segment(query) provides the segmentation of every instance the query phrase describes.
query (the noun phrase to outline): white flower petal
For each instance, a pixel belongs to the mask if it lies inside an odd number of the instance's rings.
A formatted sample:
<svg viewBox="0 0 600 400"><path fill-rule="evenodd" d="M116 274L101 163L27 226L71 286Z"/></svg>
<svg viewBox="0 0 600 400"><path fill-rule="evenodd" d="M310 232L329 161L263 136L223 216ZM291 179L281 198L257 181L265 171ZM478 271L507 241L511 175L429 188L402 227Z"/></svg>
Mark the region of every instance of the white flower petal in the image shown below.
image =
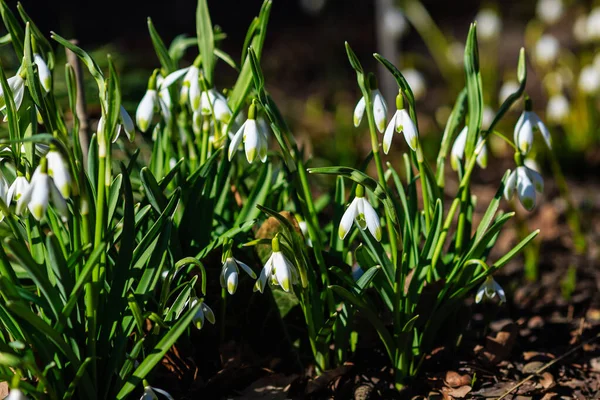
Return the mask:
<svg viewBox="0 0 600 400"><path fill-rule="evenodd" d="M179 70L177 70L168 75L162 80L158 86L159 86L161 90L169 87L178 80L189 72L190 68L191 67L187 67Z"/></svg>
<svg viewBox="0 0 600 400"><path fill-rule="evenodd" d="M344 213L341 219L338 231L339 238L343 240L349 232L356 217L357 209L358 198L355 198L351 203Z"/></svg>
<svg viewBox="0 0 600 400"><path fill-rule="evenodd" d="M544 187L544 183L543 178L540 173L539 173L533 169L526 167L526 172L529 177L533 183L536 191L540 193L543 193Z"/></svg>
<svg viewBox="0 0 600 400"><path fill-rule="evenodd" d="M285 260L285 256L280 252L275 252L273 260L274 273L276 277L279 284L284 291L289 292L291 285L291 272L289 267Z"/></svg>
<svg viewBox="0 0 600 400"><path fill-rule="evenodd" d="M125 131L126 135L130 141L133 141L135 132L135 127L132 119L128 112L127 112L123 106L121 106L120 109L120 120L122 124Z"/></svg>
<svg viewBox="0 0 600 400"><path fill-rule="evenodd" d="M539 130L542 135L542 136L548 147L549 148L551 149L551 138L550 133L545 125L541 119L535 114L533 116L535 125Z"/></svg>
<svg viewBox="0 0 600 400"><path fill-rule="evenodd" d="M228 157L229 161L231 161L235 152L237 150L243 140L246 121L238 130L231 140L228 151Z"/></svg>
<svg viewBox="0 0 600 400"><path fill-rule="evenodd" d="M535 188L527 173L526 167L517 167L517 190L519 197L519 199L524 208L530 211L535 207L536 201L536 195Z"/></svg>
<svg viewBox="0 0 600 400"><path fill-rule="evenodd" d="M383 97L377 88L376 90L373 90L373 110L374 118L377 128L380 133L384 132L387 120L387 106Z"/></svg>
<svg viewBox="0 0 600 400"><path fill-rule="evenodd" d="M516 188L517 178L517 173L515 169L514 171L510 172L510 173L506 181L504 189L504 196L506 200L510 200L514 194L514 192Z"/></svg>
<svg viewBox="0 0 600 400"><path fill-rule="evenodd" d="M136 122L139 128L142 132L146 132L148 129L153 118L158 96L156 90L147 90L139 104L136 113Z"/></svg>
<svg viewBox="0 0 600 400"><path fill-rule="evenodd" d="M515 143L521 152L521 153L526 154L530 151L533 143L533 126L531 118L528 116L526 116L523 121L521 128L517 133L516 141Z"/></svg>
<svg viewBox="0 0 600 400"><path fill-rule="evenodd" d="M52 177L54 183L59 190L62 196L66 199L70 197L71 192L72 180L67 162L59 152L55 150L51 150L46 157L48 164L48 175Z"/></svg>
<svg viewBox="0 0 600 400"><path fill-rule="evenodd" d="M366 102L363 96L358 102L355 108L353 117L354 127L358 127L363 117L365 110L366 106Z"/></svg>
<svg viewBox="0 0 600 400"><path fill-rule="evenodd" d="M409 114L404 108L400 112L400 118L399 118L402 129L403 134L406 141L410 148L414 151L416 151L417 142L418 138L418 135L416 127Z"/></svg>
<svg viewBox="0 0 600 400"><path fill-rule="evenodd" d="M40 82L45 91L49 92L51 88L51 73L48 66L44 60L39 54L35 53L34 56L34 63L37 65Z"/></svg>
<svg viewBox="0 0 600 400"><path fill-rule="evenodd" d="M240 268L241 267L252 279L256 279L256 275L254 271L246 264L237 259L234 258L234 260Z"/></svg>
<svg viewBox="0 0 600 400"><path fill-rule="evenodd" d="M466 125L461 131L455 140L451 150L451 165L454 170L458 170L458 166L461 160L463 159L465 150L468 131L468 127Z"/></svg>
<svg viewBox="0 0 600 400"><path fill-rule="evenodd" d="M366 224L369 230L372 235L377 241L381 241L382 235L382 231L379 218L376 212L369 202L363 197L363 205L364 213Z"/></svg>
<svg viewBox="0 0 600 400"><path fill-rule="evenodd" d="M253 162L258 152L259 138L259 134L257 128L256 121L252 119L246 120L244 131L244 144L246 157L248 162L251 163Z"/></svg>
<svg viewBox="0 0 600 400"><path fill-rule="evenodd" d="M388 154L391 144L393 138L394 132L396 129L397 121L399 118L399 111L396 111L396 112L390 121L384 133L383 142L383 150L385 154Z"/></svg>

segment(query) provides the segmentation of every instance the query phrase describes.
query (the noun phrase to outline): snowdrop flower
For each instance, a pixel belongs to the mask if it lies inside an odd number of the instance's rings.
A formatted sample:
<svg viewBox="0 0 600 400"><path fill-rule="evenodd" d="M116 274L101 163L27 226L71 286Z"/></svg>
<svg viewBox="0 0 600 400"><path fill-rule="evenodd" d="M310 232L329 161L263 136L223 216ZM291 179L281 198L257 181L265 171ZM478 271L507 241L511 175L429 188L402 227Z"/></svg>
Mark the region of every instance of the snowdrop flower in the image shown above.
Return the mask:
<svg viewBox="0 0 600 400"><path fill-rule="evenodd" d="M28 399L20 390L15 388L16 389L11 389L9 395L4 399L7 400L28 400Z"/></svg>
<svg viewBox="0 0 600 400"><path fill-rule="evenodd" d="M239 272L239 267L241 267L252 279L256 279L256 275L250 267L244 263L229 255L226 259L222 267L220 278L220 283L222 288L226 288L228 290L229 294L233 295L237 289Z"/></svg>
<svg viewBox="0 0 600 400"><path fill-rule="evenodd" d="M148 83L147 90L139 104L136 113L136 122L140 130L143 132L147 131L153 118L158 100L157 84L158 70L155 69Z"/></svg>
<svg viewBox="0 0 600 400"><path fill-rule="evenodd" d="M417 130L408 112L404 107L404 100L401 91L396 98L396 105L397 109L386 129L383 139L383 150L385 154L388 154L395 131L398 132L403 132L405 140L412 150L416 151L418 136Z"/></svg>
<svg viewBox="0 0 600 400"><path fill-rule="evenodd" d="M386 12L383 18L383 29L392 39L397 40L404 36L408 31L408 24L405 17L403 13L400 9L396 7L392 7L392 9Z"/></svg>
<svg viewBox="0 0 600 400"><path fill-rule="evenodd" d="M17 111L20 107L24 96L25 88L25 81L24 76L25 72L20 70L14 77L8 78L7 83L11 90L16 109ZM4 92L2 86L0 86L0 111L5 110L6 106L6 101Z"/></svg>
<svg viewBox="0 0 600 400"><path fill-rule="evenodd" d="M515 126L514 133L514 143L523 155L527 155L532 148L534 131L539 131L547 144L548 148L551 148L551 138L548 130L536 113L532 111L532 103L530 98L526 96L525 103L525 109L519 118Z"/></svg>
<svg viewBox="0 0 600 400"><path fill-rule="evenodd" d="M33 56L35 65L37 65L40 82L42 86L46 92L50 92L51 88L51 84L52 82L50 69L44 59L36 52Z"/></svg>
<svg viewBox="0 0 600 400"><path fill-rule="evenodd" d="M376 126L380 133L384 132L386 121L387 123L387 106L381 93L377 88L376 80L374 74L369 74L369 84L371 93L373 113ZM353 121L355 127L358 127L363 117L366 106L366 101L364 97L362 97L355 107Z"/></svg>
<svg viewBox="0 0 600 400"><path fill-rule="evenodd" d="M584 93L590 95L597 93L600 88L600 72L592 65L588 65L583 67L580 73L578 83L579 89Z"/></svg>
<svg viewBox="0 0 600 400"><path fill-rule="evenodd" d="M461 160L463 160L466 146L466 142L468 135L468 128L466 125L461 131L455 140L451 150L451 165L454 170L458 170L458 166ZM483 144L482 149L477 157L476 161L478 165L482 168L487 168L487 158L488 154L487 149L487 144ZM477 146L481 144L482 141L481 136L478 141Z"/></svg>
<svg viewBox="0 0 600 400"><path fill-rule="evenodd" d="M567 99L564 95L560 94L556 94L551 96L548 102L546 112L547 119L552 122L557 123L563 122L568 116L570 111L570 107L569 103Z"/></svg>
<svg viewBox="0 0 600 400"><path fill-rule="evenodd" d="M534 56L536 60L539 64L543 66L547 66L555 62L557 58L559 53L560 45L557 39L552 35L548 34L544 34L537 42L535 46Z"/></svg>
<svg viewBox="0 0 600 400"><path fill-rule="evenodd" d="M64 199L69 199L73 182L69 170L69 165L58 150L54 149L51 149L46 156L48 169L48 175L52 177L54 182Z"/></svg>
<svg viewBox="0 0 600 400"><path fill-rule="evenodd" d="M124 130L127 137L130 141L133 141L135 137L135 127L133 121L128 113L122 105L120 108L119 122L116 127L116 133L112 139L112 142L115 143L119 139L122 129ZM98 122L97 129L97 133L103 132L106 134L110 132L104 132L105 128L105 123L104 116L101 116Z"/></svg>
<svg viewBox="0 0 600 400"><path fill-rule="evenodd" d="M410 87L413 93L414 98L417 100L421 98L425 95L426 91L426 85L425 80L422 74L418 70L411 68L400 71L406 80Z"/></svg>
<svg viewBox="0 0 600 400"><path fill-rule="evenodd" d="M542 176L536 171L524 165L521 165L511 172L506 182L504 193L505 199L510 200L513 196L516 189L520 201L524 208L530 211L536 206L536 192L541 194L543 191L544 184Z"/></svg>
<svg viewBox="0 0 600 400"><path fill-rule="evenodd" d="M183 80L183 87L187 88L186 93L192 110L197 110L200 106L201 90L199 81L200 75L199 63L200 58L198 57L194 62L194 64L188 68Z"/></svg>
<svg viewBox="0 0 600 400"><path fill-rule="evenodd" d="M229 161L230 161L243 140L247 162L252 163L256 157L257 153L262 162L265 162L267 157L267 150L268 146L266 132L264 132L256 122L256 104L253 100L248 112L248 118L238 130L231 140L228 152Z"/></svg>
<svg viewBox="0 0 600 400"><path fill-rule="evenodd" d="M166 397L166 398L170 400L174 400L172 396L167 392L161 389L150 386L148 382L145 379L143 382L144 386L144 390L143 394L140 399L141 400L158 400L156 393L159 393Z"/></svg>
<svg viewBox="0 0 600 400"><path fill-rule="evenodd" d="M549 25L553 24L559 20L563 14L564 10L563 0L539 0L536 7L536 11L538 18L544 22Z"/></svg>
<svg viewBox="0 0 600 400"><path fill-rule="evenodd" d="M500 300L500 303L506 302L506 298L505 293L501 286L490 276L488 276L478 290L475 299L476 303L480 303L484 295L488 298L493 299L497 293Z"/></svg>
<svg viewBox="0 0 600 400"><path fill-rule="evenodd" d="M375 210L365 197L364 188L362 185L357 185L354 199L346 210L341 219L338 231L339 238L343 240L347 235L351 229L353 222L357 224L360 229L364 230L368 228L369 231L376 240L380 241L382 237L382 231L379 218Z"/></svg>
<svg viewBox="0 0 600 400"><path fill-rule="evenodd" d="M228 105L225 97L215 89L213 88L208 90L201 93L201 108L202 114L207 115L211 115L214 113L214 118L223 123L228 123L231 117L232 113Z"/></svg>
<svg viewBox="0 0 600 400"><path fill-rule="evenodd" d="M196 314L193 318L192 322L197 329L201 329L204 325L205 319L212 324L215 324L215 318L214 314L212 310L206 303L202 301L201 305ZM201 300L197 297L192 297L190 304L190 308L192 308Z"/></svg>
<svg viewBox="0 0 600 400"><path fill-rule="evenodd" d="M296 268L286 257L280 249L279 237L278 234L272 239L272 253L264 266L258 279L255 284L254 291L259 291L263 294L266 283L269 282L273 285L279 285L285 292L290 292L291 286L299 282L299 274Z"/></svg>
<svg viewBox="0 0 600 400"><path fill-rule="evenodd" d="M27 190L29 187L29 183L25 177L19 174L17 176L11 185L8 191L7 198L7 204L13 200L18 202L19 200Z"/></svg>
<svg viewBox="0 0 600 400"><path fill-rule="evenodd" d="M488 8L479 11L475 18L477 22L477 28L479 36L483 41L492 39L496 37L500 34L502 23L498 14L495 10Z"/></svg>
<svg viewBox="0 0 600 400"><path fill-rule="evenodd" d="M590 13L587 18L586 25L587 39L592 41L600 39L600 7L595 7Z"/></svg>
<svg viewBox="0 0 600 400"><path fill-rule="evenodd" d="M506 81L508 82L504 82L504 83L500 89L499 94L499 103L501 104L512 94L516 92L519 88L519 84L515 81Z"/></svg>
<svg viewBox="0 0 600 400"><path fill-rule="evenodd" d="M42 220L40 219L45 215L50 199L58 212L65 218L67 214L67 205L59 190L56 186L53 180L48 174L48 162L46 158L42 158L32 177L30 185L18 201L16 210L18 214L22 214L26 206L37 221Z"/></svg>

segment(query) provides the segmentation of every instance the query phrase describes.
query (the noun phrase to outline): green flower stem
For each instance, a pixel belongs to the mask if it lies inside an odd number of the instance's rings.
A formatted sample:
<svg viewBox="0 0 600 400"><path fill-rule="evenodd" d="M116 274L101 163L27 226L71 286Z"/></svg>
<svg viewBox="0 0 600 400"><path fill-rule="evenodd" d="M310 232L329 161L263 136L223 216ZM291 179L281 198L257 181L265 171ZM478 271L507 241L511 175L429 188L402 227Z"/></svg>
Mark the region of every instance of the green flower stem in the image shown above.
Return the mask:
<svg viewBox="0 0 600 400"><path fill-rule="evenodd" d="M387 186L380 153L379 150L379 144L372 106L372 100L371 91L367 89L363 92L368 120L369 130L371 139L371 143L374 161L376 165L379 183L385 191ZM391 219L387 212L385 214L387 231L389 236L391 257L393 266L397 268L397 262L398 250L396 233Z"/></svg>
<svg viewBox="0 0 600 400"><path fill-rule="evenodd" d="M417 159L419 171L421 182L421 188L423 201L423 205L425 218L426 230L429 231L431 218L431 214L428 187L429 189L429 184L425 170L424 159L421 146L419 141L417 141Z"/></svg>

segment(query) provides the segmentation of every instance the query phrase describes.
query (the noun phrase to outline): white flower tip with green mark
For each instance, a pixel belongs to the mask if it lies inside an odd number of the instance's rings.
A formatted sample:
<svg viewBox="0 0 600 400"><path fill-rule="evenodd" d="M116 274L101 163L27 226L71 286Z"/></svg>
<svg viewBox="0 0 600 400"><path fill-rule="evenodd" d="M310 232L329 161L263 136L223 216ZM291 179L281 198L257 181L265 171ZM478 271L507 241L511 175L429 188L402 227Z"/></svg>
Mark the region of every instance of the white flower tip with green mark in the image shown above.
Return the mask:
<svg viewBox="0 0 600 400"><path fill-rule="evenodd" d="M60 153L56 150L50 150L46 156L48 164L48 175L52 177L55 184L64 199L68 199L71 194L71 189L73 182L69 170L69 166Z"/></svg>
<svg viewBox="0 0 600 400"><path fill-rule="evenodd" d="M154 115L155 110L158 99L157 91L150 89L147 90L139 104L136 113L136 122L139 128L142 132L146 132L148 129Z"/></svg>
<svg viewBox="0 0 600 400"><path fill-rule="evenodd" d="M373 103L373 113L376 125L379 132L383 133L385 129L387 120L387 106L383 97L379 90L376 89L372 91Z"/></svg>
<svg viewBox="0 0 600 400"><path fill-rule="evenodd" d="M359 126L364 114L366 106L366 103L364 97L361 97L361 98L358 102L354 110L353 119L354 126L357 127Z"/></svg>
<svg viewBox="0 0 600 400"><path fill-rule="evenodd" d="M51 88L51 73L46 62L39 54L35 53L33 57L34 57L34 63L37 65L40 82L42 86L46 92L50 92Z"/></svg>

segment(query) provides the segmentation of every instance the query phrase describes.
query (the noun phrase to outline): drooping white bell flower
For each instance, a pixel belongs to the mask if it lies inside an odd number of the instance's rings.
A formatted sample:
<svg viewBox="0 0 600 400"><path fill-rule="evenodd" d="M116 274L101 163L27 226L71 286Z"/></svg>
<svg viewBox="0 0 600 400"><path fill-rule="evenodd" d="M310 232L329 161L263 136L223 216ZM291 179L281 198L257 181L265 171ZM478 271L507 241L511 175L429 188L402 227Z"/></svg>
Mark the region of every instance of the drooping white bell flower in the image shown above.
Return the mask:
<svg viewBox="0 0 600 400"><path fill-rule="evenodd" d="M231 110L228 105L225 97L215 89L213 88L208 90L201 93L201 110L204 115L211 115L214 111L214 118L223 123L228 123L230 118L232 114Z"/></svg>
<svg viewBox="0 0 600 400"><path fill-rule="evenodd" d="M535 45L534 57L538 64L542 66L548 66L552 64L557 60L559 53L560 49L560 45L558 39L554 36L550 34L544 34L537 42Z"/></svg>
<svg viewBox="0 0 600 400"><path fill-rule="evenodd" d="M564 6L562 0L538 0L535 10L538 18L547 24L551 25L558 21L563 14L564 10Z"/></svg>
<svg viewBox="0 0 600 400"><path fill-rule="evenodd" d="M505 293L501 286L490 276L488 276L478 290L475 299L476 303L480 303L484 296L492 300L497 294L500 300L500 303L506 302L506 298Z"/></svg>
<svg viewBox="0 0 600 400"><path fill-rule="evenodd" d="M119 138L122 130L124 130L127 137L132 143L135 137L135 128L134 123L129 114L122 105L119 111L120 112L118 122L116 126L116 133L112 139L112 143L115 143ZM110 132L104 132L105 127L105 123L104 116L101 116L98 121L97 130L98 133L103 132L108 133Z"/></svg>
<svg viewBox="0 0 600 400"><path fill-rule="evenodd" d="M356 223L358 227L362 230L368 229L372 236L378 241L380 241L382 237L382 231L379 218L375 210L365 196L363 185L357 185L354 199L350 204L344 213L341 219L338 231L339 238L343 240L351 230L353 223Z"/></svg>
<svg viewBox="0 0 600 400"><path fill-rule="evenodd" d="M413 68L408 68L401 71L401 72L410 87L413 94L415 100L421 99L426 93L427 89L426 81L421 72Z"/></svg>
<svg viewBox="0 0 600 400"><path fill-rule="evenodd" d="M201 329L204 325L205 319L212 324L216 323L215 322L215 317L213 312L211 308L202 300L201 305L196 314L193 318L192 322L197 329ZM201 300L197 297L193 297L190 302L190 308L194 307Z"/></svg>
<svg viewBox="0 0 600 400"><path fill-rule="evenodd" d="M539 131L547 144L548 148L551 148L551 137L548 130L536 113L532 111L532 104L530 98L526 97L525 102L525 109L519 118L515 126L514 133L514 143L523 155L528 154L532 147L533 141L534 131Z"/></svg>
<svg viewBox="0 0 600 400"><path fill-rule="evenodd" d="M159 96L157 90L159 69L155 69L148 82L147 90L139 104L136 113L136 122L139 128L142 132L146 132L150 126L156 110L158 103Z"/></svg>
<svg viewBox="0 0 600 400"><path fill-rule="evenodd" d="M22 214L26 207L28 208L35 219L39 221L45 215L49 202L52 201L52 203L61 216L65 218L68 214L67 205L65 200L56 186L53 180L48 174L48 169L47 160L45 157L40 160L40 164L34 172L29 186L17 203L17 213Z"/></svg>
<svg viewBox="0 0 600 400"><path fill-rule="evenodd" d="M19 110L24 96L25 88L25 80L20 71L14 77L8 78L7 82L9 87L11 90L16 109ZM6 110L6 101L4 92L2 86L0 86L0 111Z"/></svg>
<svg viewBox="0 0 600 400"><path fill-rule="evenodd" d="M11 185L8 191L7 198L7 204L13 201L18 202L19 200L27 190L29 187L29 183L25 177L21 175L17 175L17 176Z"/></svg>
<svg viewBox="0 0 600 400"><path fill-rule="evenodd" d="M220 283L222 288L226 288L228 290L229 294L233 295L237 289L239 274L239 267L241 267L252 279L256 279L256 274L249 266L233 257L234 256L230 256L226 258L226 259L222 267L220 278Z"/></svg>
<svg viewBox="0 0 600 400"><path fill-rule="evenodd" d="M493 39L498 37L502 28L502 22L498 14L498 12L490 8L484 8L476 15L475 19L477 22L477 31L479 38L485 41Z"/></svg>
<svg viewBox="0 0 600 400"><path fill-rule="evenodd" d="M228 151L228 159L231 161L235 152L243 141L247 161L251 163L255 160L257 153L262 162L266 162L268 145L267 141L266 132L263 133L256 121L256 103L253 101L249 108L248 114L248 118L242 125L235 134L232 139Z"/></svg>
<svg viewBox="0 0 600 400"><path fill-rule="evenodd" d="M591 95L598 93L600 86L600 71L591 64L586 66L581 69L578 82L578 86L581 91L586 94Z"/></svg>
<svg viewBox="0 0 600 400"><path fill-rule="evenodd" d="M519 198L519 199L524 208L531 212L536 204L536 192L543 193L544 182L542 176L536 171L524 165L518 167L513 171L511 172L506 182L504 190L504 195L507 200L510 200L513 196L516 190Z"/></svg>
<svg viewBox="0 0 600 400"><path fill-rule="evenodd" d="M562 94L556 94L552 95L548 101L546 112L546 116L549 121L556 123L560 123L565 121L568 116L570 112L570 106L569 102L566 97Z"/></svg>
<svg viewBox="0 0 600 400"><path fill-rule="evenodd" d="M383 133L387 122L387 106L381 93L377 88L377 84L374 75L370 74L369 77L369 85L371 92L372 107L375 123L377 128L380 133ZM353 121L355 127L358 127L363 118L366 107L366 101L364 97L362 97L357 104L354 111Z"/></svg>
<svg viewBox="0 0 600 400"><path fill-rule="evenodd" d="M48 168L48 175L51 176L56 186L59 190L64 199L68 199L70 196L73 183L69 169L69 165L59 151L55 149L51 149L46 156Z"/></svg>
<svg viewBox="0 0 600 400"><path fill-rule="evenodd" d="M52 83L52 79L50 70L45 60L36 52L33 56L35 65L37 65L40 82L42 86L46 92L50 92Z"/></svg>
<svg viewBox="0 0 600 400"><path fill-rule="evenodd" d="M394 134L394 132L402 132L406 141L410 148L414 151L417 149L418 133L416 128L408 112L404 107L404 102L402 93L399 93L396 98L396 105L397 109L386 129L383 139L383 150L385 154L388 154Z"/></svg>
<svg viewBox="0 0 600 400"><path fill-rule="evenodd" d="M464 155L466 146L466 142L468 135L468 128L466 125L461 131L455 140L451 150L451 165L454 170L458 170L458 166L460 162L464 159ZM482 168L487 168L487 156L488 158L487 144L483 144L483 146L476 160L477 164ZM482 139L479 137L476 148L481 144Z"/></svg>
<svg viewBox="0 0 600 400"><path fill-rule="evenodd" d="M299 282L299 273L296 268L286 257L281 250L278 235L276 235L272 240L272 253L271 255L265 264L254 286L254 291L259 291L263 294L266 283L269 282L273 285L279 285L285 292L290 292L291 287Z"/></svg>

